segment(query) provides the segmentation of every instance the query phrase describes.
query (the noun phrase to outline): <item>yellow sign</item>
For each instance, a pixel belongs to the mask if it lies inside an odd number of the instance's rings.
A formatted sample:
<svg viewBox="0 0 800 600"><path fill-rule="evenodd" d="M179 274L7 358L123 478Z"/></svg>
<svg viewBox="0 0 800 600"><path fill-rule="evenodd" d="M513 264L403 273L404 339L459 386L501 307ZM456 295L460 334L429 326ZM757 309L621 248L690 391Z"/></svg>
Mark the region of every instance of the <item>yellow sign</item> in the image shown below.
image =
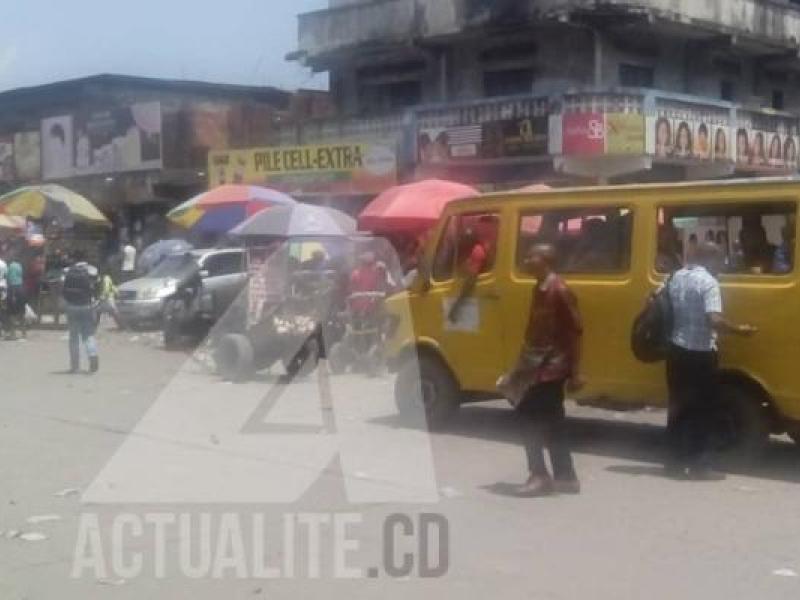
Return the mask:
<svg viewBox="0 0 800 600"><path fill-rule="evenodd" d="M606 153L612 155L640 155L645 153L645 120L642 114L622 113L607 113L606 118Z"/></svg>
<svg viewBox="0 0 800 600"><path fill-rule="evenodd" d="M232 183L264 185L291 193L360 194L376 194L397 183L397 159L394 149L383 145L360 143L341 143L343 144L256 148L243 150L212 151L209 155L209 178L211 187Z"/></svg>

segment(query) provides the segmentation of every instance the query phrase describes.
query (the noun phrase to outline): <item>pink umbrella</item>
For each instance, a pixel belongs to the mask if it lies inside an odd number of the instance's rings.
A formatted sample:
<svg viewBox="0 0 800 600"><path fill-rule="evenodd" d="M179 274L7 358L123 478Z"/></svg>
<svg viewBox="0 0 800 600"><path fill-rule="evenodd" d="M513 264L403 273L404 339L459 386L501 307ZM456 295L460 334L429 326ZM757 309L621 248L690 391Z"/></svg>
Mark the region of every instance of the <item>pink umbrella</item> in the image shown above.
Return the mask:
<svg viewBox="0 0 800 600"><path fill-rule="evenodd" d="M426 180L393 187L386 190L374 199L358 217L359 230L381 233L407 232L411 233L423 231L433 226L438 220L447 204L456 199L474 196L480 193L474 188L458 183L441 180Z"/></svg>

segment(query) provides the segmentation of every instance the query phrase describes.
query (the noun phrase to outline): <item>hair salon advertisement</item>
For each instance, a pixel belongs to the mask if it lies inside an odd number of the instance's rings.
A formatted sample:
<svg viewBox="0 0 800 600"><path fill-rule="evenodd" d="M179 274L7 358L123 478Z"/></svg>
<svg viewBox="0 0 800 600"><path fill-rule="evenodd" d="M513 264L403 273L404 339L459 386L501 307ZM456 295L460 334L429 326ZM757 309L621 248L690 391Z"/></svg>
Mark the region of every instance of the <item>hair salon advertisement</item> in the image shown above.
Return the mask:
<svg viewBox="0 0 800 600"><path fill-rule="evenodd" d="M796 170L798 165L798 120L793 117L772 112L739 110L734 112L724 107L664 100L658 102L655 113L647 116L647 154L661 160L681 160L727 162L734 162L739 170L773 172L783 172Z"/></svg>

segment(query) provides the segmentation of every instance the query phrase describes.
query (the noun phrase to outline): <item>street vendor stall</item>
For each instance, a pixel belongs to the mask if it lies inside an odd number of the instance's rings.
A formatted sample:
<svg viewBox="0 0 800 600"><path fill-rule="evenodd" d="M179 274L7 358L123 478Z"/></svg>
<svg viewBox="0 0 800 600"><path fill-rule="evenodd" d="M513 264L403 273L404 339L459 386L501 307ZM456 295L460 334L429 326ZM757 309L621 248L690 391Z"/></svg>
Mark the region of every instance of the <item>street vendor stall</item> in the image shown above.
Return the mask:
<svg viewBox="0 0 800 600"><path fill-rule="evenodd" d="M214 336L220 340L215 350L215 359L219 373L227 379L236 380L246 379L256 371L268 368L281 361L290 377L311 371L325 351L326 338L336 335L334 321L341 305L342 287L351 267L347 260L351 237L355 234L355 222L348 215L332 209L299 204L293 206L271 208L260 213L233 230L232 234L244 239L248 251L250 280L247 290L240 300L245 309L234 310L235 314L247 314L247 320L238 332L230 322L223 321L230 330Z"/></svg>
<svg viewBox="0 0 800 600"><path fill-rule="evenodd" d="M40 320L43 314L50 314L57 325L61 312L60 300L62 272L67 263L66 255L80 248L94 263L99 259L98 249L111 224L101 212L85 197L60 185L49 184L23 187L0 197L0 216L25 220L26 234L19 243L26 274L26 294L28 304L33 307ZM26 243L35 239L37 243Z"/></svg>

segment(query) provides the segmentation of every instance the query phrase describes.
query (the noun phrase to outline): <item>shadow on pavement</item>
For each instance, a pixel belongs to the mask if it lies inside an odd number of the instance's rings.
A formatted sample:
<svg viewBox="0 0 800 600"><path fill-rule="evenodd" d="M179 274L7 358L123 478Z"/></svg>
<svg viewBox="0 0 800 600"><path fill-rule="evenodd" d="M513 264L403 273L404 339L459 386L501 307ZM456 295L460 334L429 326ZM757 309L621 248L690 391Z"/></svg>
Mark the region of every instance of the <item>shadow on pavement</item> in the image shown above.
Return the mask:
<svg viewBox="0 0 800 600"><path fill-rule="evenodd" d="M618 421L611 416L606 418L569 417L570 440L573 450L578 453L615 458L648 464L632 469L629 465L613 466L609 470L634 476L651 475L663 476L661 465L663 464L665 436L664 426L659 424ZM521 445L516 413L509 409L474 405L463 407L455 419L443 433L447 434ZM724 469L729 473L800 484L800 451L794 444L773 438L764 455L751 466ZM398 418L381 419L382 424L395 427L403 425Z"/></svg>

